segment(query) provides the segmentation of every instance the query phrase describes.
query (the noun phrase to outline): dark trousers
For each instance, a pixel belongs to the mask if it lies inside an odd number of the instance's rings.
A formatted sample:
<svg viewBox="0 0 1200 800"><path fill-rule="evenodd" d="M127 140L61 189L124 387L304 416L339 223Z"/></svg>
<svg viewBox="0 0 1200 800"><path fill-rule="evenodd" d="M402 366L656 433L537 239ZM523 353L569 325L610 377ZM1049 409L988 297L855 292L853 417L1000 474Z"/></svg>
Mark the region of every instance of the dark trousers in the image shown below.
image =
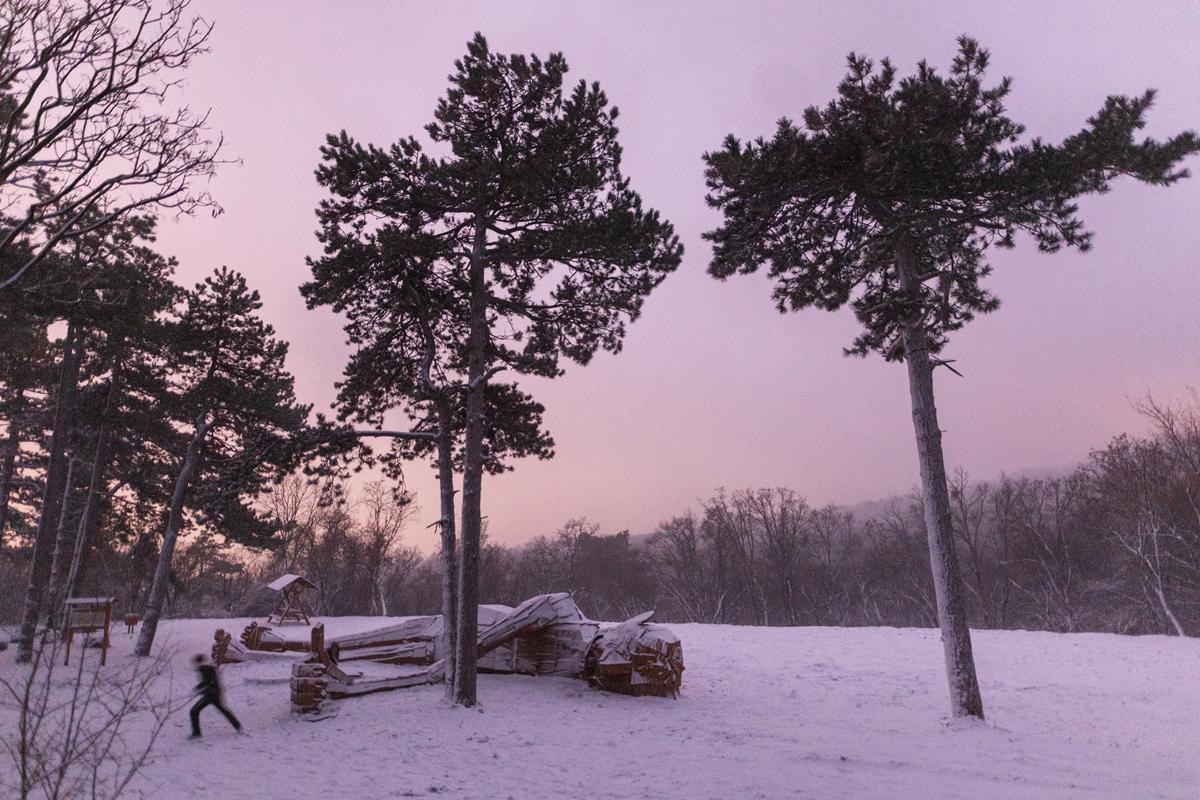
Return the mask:
<svg viewBox="0 0 1200 800"><path fill-rule="evenodd" d="M219 696L205 695L190 709L190 716L193 736L200 736L199 714L204 708L211 705L221 712L224 716L235 729L241 731L241 725L236 716L223 705Z"/></svg>

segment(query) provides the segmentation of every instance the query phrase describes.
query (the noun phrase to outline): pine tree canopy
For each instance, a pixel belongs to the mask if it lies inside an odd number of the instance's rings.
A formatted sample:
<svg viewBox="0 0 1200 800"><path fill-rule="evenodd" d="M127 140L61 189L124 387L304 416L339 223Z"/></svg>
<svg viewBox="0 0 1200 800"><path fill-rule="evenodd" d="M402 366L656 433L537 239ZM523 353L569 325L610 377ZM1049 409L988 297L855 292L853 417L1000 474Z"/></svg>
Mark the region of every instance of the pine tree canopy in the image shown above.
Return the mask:
<svg viewBox="0 0 1200 800"><path fill-rule="evenodd" d="M326 255L308 262L320 279L301 287L310 308L327 303L345 316L348 342L355 347L338 385L337 418L381 428L388 410L399 409L408 419L414 431L437 432L434 401L444 394L450 405L456 426L451 433L460 456L463 426L463 374L455 343L466 338L466 309L446 282L454 279L453 273L439 269L433 260L410 256L405 249L410 240L405 228L389 221L367 233L368 219L354 205L328 202L321 209ZM487 441L489 471L504 472L510 460L531 456L551 458L553 441L542 427L543 407L513 384L489 384L488 393L492 400ZM431 439L395 439L386 459L389 473L399 478L402 461L435 456L436 443ZM323 428L336 445L321 455L327 461L367 455L337 449L339 429L328 425Z"/></svg>
<svg viewBox="0 0 1200 800"><path fill-rule="evenodd" d="M1030 235L1044 253L1067 247L1087 250L1092 240L1075 203L1081 195L1107 192L1113 179L1123 176L1163 186L1188 176L1179 161L1200 149L1196 134L1186 131L1163 141L1135 138L1155 97L1152 90L1135 97L1110 96L1083 129L1056 145L1024 136L1024 128L1006 115L1004 101L1012 88L1009 77L985 86L988 52L968 37L960 37L958 53L945 76L922 61L913 75L899 79L894 65L851 54L836 98L823 108L810 107L803 114L803 127L782 118L773 137L744 143L730 135L720 150L705 155L709 203L724 213L723 225L704 235L714 244L709 273L720 279L767 265L779 311L815 307L833 311L849 303L865 329L847 352L860 355L878 351L891 361L903 357L898 334L904 321L919 321L927 331L931 350L941 350L950 334L979 314L995 310L999 301L981 283L992 269L985 255L990 246L1013 247L1019 233ZM895 263L895 247L910 247L920 268L918 292L902 290Z"/></svg>
<svg viewBox="0 0 1200 800"><path fill-rule="evenodd" d="M450 77L451 86L426 129L430 141L443 155L430 155L414 137L405 138L386 149L359 144L346 133L328 137L316 178L331 194L318 208L324 256L309 261L314 278L301 288L309 306L327 305L346 315L348 340L357 348L339 385L339 418L380 425L385 409L402 408L419 431L436 429L430 404L440 392L452 392L456 441L461 445L470 343L470 263L481 257L487 267L487 377L500 369L552 377L559 374L561 356L586 364L598 348L619 351L627 322L637 317L646 295L678 265L682 250L670 225L644 207L621 173L615 111L597 85L580 82L564 97L563 78L568 66L562 58L493 54L478 34ZM530 455L550 457L554 443L541 427L543 407L511 382L487 385L486 470L503 471L506 459ZM393 458L433 454L432 441L396 441Z"/></svg>
<svg viewBox="0 0 1200 800"><path fill-rule="evenodd" d="M243 275L222 267L191 291L178 323L177 417L210 427L203 441L202 462L192 483L194 506L204 521L220 528L228 537L253 547L266 544L273 530L247 503L298 464L310 407L296 402L292 377L285 367L287 344L275 337L273 328L257 315L262 303L258 292L249 288Z"/></svg>
<svg viewBox="0 0 1200 800"><path fill-rule="evenodd" d="M563 78L568 66L560 53L546 58L493 54L478 33L450 77L451 87L438 105L426 133L445 156L428 155L414 137L403 139L387 149L361 145L344 132L328 138L316 177L334 195L319 210L327 254L344 246L347 238L373 238L381 221L390 221L388 269L435 269L439 274L433 283L463 298L477 231L484 232L493 334L488 344L488 360L526 374L558 375L560 355L585 364L598 348L619 351L627 321L637 317L645 296L679 264L682 249L672 229L654 210L646 210L620 170L616 114L598 85L581 81L564 97ZM370 290L334 273L335 263L327 259L313 263L314 280L303 289L312 302L330 302L336 311L348 293ZM460 352L454 361L460 369L466 357Z"/></svg>

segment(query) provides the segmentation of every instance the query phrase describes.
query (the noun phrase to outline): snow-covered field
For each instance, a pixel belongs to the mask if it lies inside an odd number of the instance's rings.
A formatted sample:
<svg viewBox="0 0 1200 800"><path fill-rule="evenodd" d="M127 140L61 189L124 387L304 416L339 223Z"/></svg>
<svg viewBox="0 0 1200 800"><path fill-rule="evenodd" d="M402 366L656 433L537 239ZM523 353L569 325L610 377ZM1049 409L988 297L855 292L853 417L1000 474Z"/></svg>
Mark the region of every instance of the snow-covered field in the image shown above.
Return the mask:
<svg viewBox="0 0 1200 800"><path fill-rule="evenodd" d="M687 668L680 700L609 696L570 679L481 676L479 709L448 708L438 685L338 701L334 718L305 722L289 713L286 661L224 666L227 700L250 734L239 738L213 710L204 712L205 738L187 742L187 712L179 712L164 731L152 763L138 779L138 787L152 798L379 798L445 796L457 798L805 798L1014 800L1200 798L1200 641L1175 638L1017 632L976 632L975 647L989 720L984 724L949 723L940 644L934 631L903 629L759 628L673 624L683 641ZM159 628L160 641L177 649L174 686L191 687L188 656L208 649L215 627L240 632L246 620L167 621ZM126 661L133 641L120 632L109 664ZM12 648L0 655L0 671L15 671ZM326 619L330 634L343 623Z"/></svg>

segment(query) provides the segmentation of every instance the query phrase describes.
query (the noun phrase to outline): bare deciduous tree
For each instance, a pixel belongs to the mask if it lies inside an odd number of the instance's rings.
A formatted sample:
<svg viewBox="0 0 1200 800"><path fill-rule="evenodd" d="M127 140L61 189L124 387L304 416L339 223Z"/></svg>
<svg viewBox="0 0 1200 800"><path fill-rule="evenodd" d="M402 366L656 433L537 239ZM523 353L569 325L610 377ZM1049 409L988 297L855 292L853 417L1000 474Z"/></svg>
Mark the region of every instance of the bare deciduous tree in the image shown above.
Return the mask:
<svg viewBox="0 0 1200 800"><path fill-rule="evenodd" d="M370 615L388 615L385 587L397 567L396 552L404 527L418 509L412 504L410 495L403 493L398 496L380 482L373 482L364 487L363 498L361 503L364 519L359 531L363 556L360 566L371 588Z"/></svg>
<svg viewBox="0 0 1200 800"><path fill-rule="evenodd" d="M189 14L190 0L88 0L5 0L0 11L0 257L4 257L7 273L0 276L0 291L16 284L59 243L95 230L134 210L154 207L188 213L202 207L217 208L207 192L192 189L195 179L212 176L221 146L220 137L211 138L206 115L172 105L182 76L194 58L205 51L212 25Z"/></svg>
<svg viewBox="0 0 1200 800"><path fill-rule="evenodd" d="M35 650L32 663L0 678L0 704L14 709L16 725L0 733L0 743L13 768L0 771L0 789L7 798L59 800L86 797L95 800L112 800L128 792L131 781L146 762L172 710L169 690L163 695L155 686L161 680L168 680L168 656L161 653L154 659L134 659L124 667L100 669L97 659L81 647L74 669L66 670L58 665L60 643L43 640ZM137 717L149 717L148 722L140 722L133 724Z"/></svg>

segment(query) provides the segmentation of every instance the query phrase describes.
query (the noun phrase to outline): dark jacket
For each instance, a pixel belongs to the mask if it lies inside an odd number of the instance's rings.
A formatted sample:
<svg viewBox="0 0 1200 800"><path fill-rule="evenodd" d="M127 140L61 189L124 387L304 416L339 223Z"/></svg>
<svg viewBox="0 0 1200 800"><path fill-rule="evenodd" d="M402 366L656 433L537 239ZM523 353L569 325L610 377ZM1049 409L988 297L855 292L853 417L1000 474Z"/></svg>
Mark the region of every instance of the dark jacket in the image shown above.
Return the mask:
<svg viewBox="0 0 1200 800"><path fill-rule="evenodd" d="M196 687L196 691L206 697L215 699L219 699L221 695L221 689L218 680L216 668L212 665L204 664L197 667L200 677L200 681Z"/></svg>

